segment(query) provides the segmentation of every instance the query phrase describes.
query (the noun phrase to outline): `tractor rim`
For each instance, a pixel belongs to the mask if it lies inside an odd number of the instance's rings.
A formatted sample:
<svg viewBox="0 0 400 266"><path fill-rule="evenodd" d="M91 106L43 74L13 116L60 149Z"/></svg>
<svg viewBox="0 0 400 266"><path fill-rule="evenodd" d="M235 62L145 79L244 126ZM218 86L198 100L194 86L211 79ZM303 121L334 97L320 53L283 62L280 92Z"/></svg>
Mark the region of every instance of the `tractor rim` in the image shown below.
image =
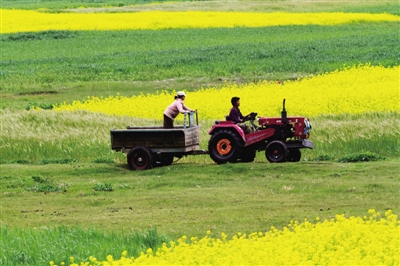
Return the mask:
<svg viewBox="0 0 400 266"><path fill-rule="evenodd" d="M232 148L231 141L228 139L222 139L217 142L216 149L220 155L225 155L229 154L232 150L233 146Z"/></svg>
<svg viewBox="0 0 400 266"><path fill-rule="evenodd" d="M281 150L277 148L276 147L273 151L273 156L276 158L280 157L282 154Z"/></svg>
<svg viewBox="0 0 400 266"><path fill-rule="evenodd" d="M278 162L284 159L285 157L285 148L280 145L276 143L275 143L271 145L269 154L268 156L272 161L277 162Z"/></svg>
<svg viewBox="0 0 400 266"><path fill-rule="evenodd" d="M284 151L282 147L277 147L279 146L275 147L272 151L272 155L275 160L282 159L284 155Z"/></svg>

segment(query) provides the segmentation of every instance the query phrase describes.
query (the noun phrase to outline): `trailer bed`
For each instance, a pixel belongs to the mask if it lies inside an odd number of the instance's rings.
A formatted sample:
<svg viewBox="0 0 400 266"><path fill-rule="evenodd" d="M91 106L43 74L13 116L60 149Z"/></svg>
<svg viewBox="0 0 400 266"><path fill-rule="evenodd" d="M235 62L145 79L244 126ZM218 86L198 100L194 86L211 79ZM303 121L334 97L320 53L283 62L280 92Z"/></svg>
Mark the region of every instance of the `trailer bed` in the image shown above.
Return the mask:
<svg viewBox="0 0 400 266"><path fill-rule="evenodd" d="M112 150L125 152L137 146L144 146L156 153L165 152L187 152L199 149L200 147L200 126L195 126L186 128L182 127L175 127L171 129L166 129L162 127L129 127L126 129L115 129L110 131L111 137L111 145Z"/></svg>

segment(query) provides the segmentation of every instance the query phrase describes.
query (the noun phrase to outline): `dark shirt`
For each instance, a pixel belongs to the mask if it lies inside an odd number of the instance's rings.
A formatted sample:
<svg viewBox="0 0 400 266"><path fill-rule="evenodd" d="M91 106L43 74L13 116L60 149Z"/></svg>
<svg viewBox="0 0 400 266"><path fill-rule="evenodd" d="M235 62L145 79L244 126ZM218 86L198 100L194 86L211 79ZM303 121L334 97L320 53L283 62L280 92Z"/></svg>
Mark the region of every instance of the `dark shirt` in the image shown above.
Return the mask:
<svg viewBox="0 0 400 266"><path fill-rule="evenodd" d="M243 118L244 118L244 117L240 111L240 109L235 107L232 107L230 111L229 117L231 121L236 124L237 123L241 123Z"/></svg>

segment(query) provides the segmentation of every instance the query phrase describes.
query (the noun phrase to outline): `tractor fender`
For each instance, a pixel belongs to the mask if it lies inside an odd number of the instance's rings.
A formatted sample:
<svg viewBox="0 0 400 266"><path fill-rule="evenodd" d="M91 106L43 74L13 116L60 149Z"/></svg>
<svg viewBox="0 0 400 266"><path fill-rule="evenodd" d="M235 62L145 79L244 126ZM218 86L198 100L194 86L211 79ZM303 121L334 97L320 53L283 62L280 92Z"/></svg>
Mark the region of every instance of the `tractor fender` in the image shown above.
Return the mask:
<svg viewBox="0 0 400 266"><path fill-rule="evenodd" d="M246 139L244 131L237 125L231 122L226 123L225 120L223 123L215 124L212 127L207 134L212 135L217 131L221 129L228 129L234 132L238 132L236 133L241 137L244 142L246 142Z"/></svg>

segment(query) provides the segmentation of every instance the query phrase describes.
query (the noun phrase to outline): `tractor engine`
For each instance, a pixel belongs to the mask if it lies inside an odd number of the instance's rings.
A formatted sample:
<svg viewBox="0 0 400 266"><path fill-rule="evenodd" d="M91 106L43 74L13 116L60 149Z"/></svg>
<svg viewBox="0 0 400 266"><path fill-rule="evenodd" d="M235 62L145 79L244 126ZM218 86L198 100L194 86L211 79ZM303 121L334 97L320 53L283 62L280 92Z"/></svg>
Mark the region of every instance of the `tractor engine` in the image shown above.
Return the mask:
<svg viewBox="0 0 400 266"><path fill-rule="evenodd" d="M274 136L275 139L279 139L284 140L287 138L302 139L308 139L310 135L310 131L312 127L309 119L304 117L287 117L287 113L285 107L285 98L283 101L283 108L281 114L281 118L272 118L262 117L258 118L258 123L260 127L267 128L274 128L276 132Z"/></svg>
<svg viewBox="0 0 400 266"><path fill-rule="evenodd" d="M310 137L310 131L312 127L309 119L304 117L288 117L286 123L283 123L281 118L275 118L259 117L258 122L259 126L266 128L273 128L280 132L281 136L286 138L307 139Z"/></svg>

